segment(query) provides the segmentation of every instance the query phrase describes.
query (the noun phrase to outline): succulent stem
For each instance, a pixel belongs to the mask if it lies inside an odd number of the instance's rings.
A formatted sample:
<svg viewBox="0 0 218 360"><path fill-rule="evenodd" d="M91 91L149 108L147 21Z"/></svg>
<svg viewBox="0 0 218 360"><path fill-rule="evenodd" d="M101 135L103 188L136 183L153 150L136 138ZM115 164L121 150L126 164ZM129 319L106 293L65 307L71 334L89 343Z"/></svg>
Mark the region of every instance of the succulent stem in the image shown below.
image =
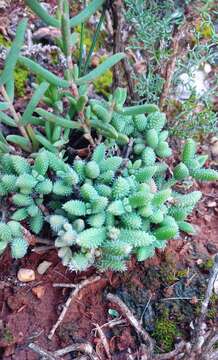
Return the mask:
<svg viewBox="0 0 218 360"><path fill-rule="evenodd" d="M8 103L10 111L19 130L22 135L29 140L29 137L27 132L25 128L25 127L20 124L20 117L18 113L16 111L11 100L6 91L4 86L2 85L0 88L2 94L6 102ZM31 152L31 147L30 150Z"/></svg>

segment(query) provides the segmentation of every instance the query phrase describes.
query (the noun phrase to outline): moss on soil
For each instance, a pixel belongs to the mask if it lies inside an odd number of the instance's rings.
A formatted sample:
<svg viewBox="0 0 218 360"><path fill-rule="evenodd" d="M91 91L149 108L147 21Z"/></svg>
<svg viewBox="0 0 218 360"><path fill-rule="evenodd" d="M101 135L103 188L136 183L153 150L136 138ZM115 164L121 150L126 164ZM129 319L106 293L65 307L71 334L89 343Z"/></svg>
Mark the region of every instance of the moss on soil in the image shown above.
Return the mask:
<svg viewBox="0 0 218 360"><path fill-rule="evenodd" d="M112 70L107 70L104 74L95 80L93 81L94 87L97 93L102 94L106 97L108 97L110 93L110 88L112 84L113 78L113 74ZM104 56L100 59L100 63L101 63L105 60L105 56Z"/></svg>
<svg viewBox="0 0 218 360"><path fill-rule="evenodd" d="M5 328L3 333L2 336L4 341L8 343L14 342L13 341L13 336L10 330L11 329Z"/></svg>
<svg viewBox="0 0 218 360"><path fill-rule="evenodd" d="M170 319L169 318L169 310L165 309L159 319L156 320L154 329L153 336L157 342L158 347L160 347L164 352L168 352L172 350L174 346L174 344L176 337L180 335L179 331L178 330L176 322Z"/></svg>

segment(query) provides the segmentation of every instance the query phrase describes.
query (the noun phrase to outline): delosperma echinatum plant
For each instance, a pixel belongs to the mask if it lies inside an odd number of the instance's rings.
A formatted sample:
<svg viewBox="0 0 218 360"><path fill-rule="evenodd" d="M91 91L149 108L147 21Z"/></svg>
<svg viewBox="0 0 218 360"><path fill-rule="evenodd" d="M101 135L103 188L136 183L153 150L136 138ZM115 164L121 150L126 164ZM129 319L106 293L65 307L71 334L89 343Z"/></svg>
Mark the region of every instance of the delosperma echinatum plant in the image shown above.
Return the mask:
<svg viewBox="0 0 218 360"><path fill-rule="evenodd" d="M218 174L215 170L203 168L208 156L197 154L196 144L192 139L188 140L183 149L181 162L171 169L165 160L173 154L167 142L166 116L158 110L157 105L147 104L125 107L127 89L117 88L108 99L97 100L89 97L88 84L101 75L125 55L118 54L111 57L95 69L81 76L82 68L72 62L71 54L74 38L71 28L83 22L105 3L101 0L91 1L87 8L74 18L70 18L68 1L60 0L57 17L50 16L36 0L26 2L47 24L61 29L60 48L67 59L64 77L60 78L33 61L24 57L19 54L23 43L26 24L26 19L19 24L17 34L0 77L0 88L3 100L0 104L0 121L11 133L5 137L4 127L0 134L0 197L1 201L0 244L0 254L10 245L12 256L17 259L23 257L29 248L23 230L27 228L36 235L42 234L45 222L49 223L54 244L64 265L75 271L83 271L93 265L101 269L125 270L127 261L133 254L140 262L154 255L156 248L164 248L168 239L178 238L180 230L192 235L196 229L186 220L201 197L199 190L184 194L177 193L175 185L192 178L201 181L213 181L218 179ZM40 82L36 83L34 93L22 114L17 113L14 108L13 71L17 61L23 64L33 73L40 76ZM73 135L78 135L89 144L89 155L85 158L75 157L68 150L73 144Z"/></svg>

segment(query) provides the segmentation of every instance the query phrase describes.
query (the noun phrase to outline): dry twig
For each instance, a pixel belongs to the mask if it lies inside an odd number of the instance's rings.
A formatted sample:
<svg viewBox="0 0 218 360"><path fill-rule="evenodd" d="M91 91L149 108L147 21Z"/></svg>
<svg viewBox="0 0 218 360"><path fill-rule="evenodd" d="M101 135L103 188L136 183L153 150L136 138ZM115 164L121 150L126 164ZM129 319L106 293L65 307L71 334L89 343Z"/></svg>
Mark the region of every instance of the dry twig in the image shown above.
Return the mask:
<svg viewBox="0 0 218 360"><path fill-rule="evenodd" d="M168 353L156 355L153 360L169 360L173 358L179 354L181 354L182 350L183 352L186 346L186 343L183 341L181 341L176 347L174 350Z"/></svg>
<svg viewBox="0 0 218 360"><path fill-rule="evenodd" d="M112 6L113 22L113 35L114 39L113 44L114 44L113 49L113 53L115 54L121 51L121 44L122 40L121 35L121 28L122 8L122 2L119 0L115 0L117 1L114 1ZM120 84L120 65L118 64L114 66L113 72L114 78L114 82L113 84L114 88L118 87Z"/></svg>
<svg viewBox="0 0 218 360"><path fill-rule="evenodd" d="M166 73L165 77L166 79L160 99L160 108L162 111L165 105L165 102L168 97L173 77L174 72L176 67L176 63L180 52L181 52L180 45L180 40L185 37L185 35L187 32L187 24L182 24L178 29L174 37L173 36L172 51L172 55L167 63L166 68Z"/></svg>
<svg viewBox="0 0 218 360"><path fill-rule="evenodd" d="M42 360L58 360L63 358L61 357L71 352L83 352L90 358L94 360L98 360L99 359L95 356L93 348L91 344L89 343L76 343L59 350L55 351L52 353L43 349L39 346L37 344L31 343L28 346L29 348L41 356L42 356Z"/></svg>
<svg viewBox="0 0 218 360"><path fill-rule="evenodd" d="M97 277L93 277L83 281L79 284L75 285L75 289L73 289L68 298L59 317L57 321L52 328L48 336L48 339L51 340L56 330L60 324L63 320L68 309L73 299L77 298L76 297L83 288L101 279L98 275Z"/></svg>
<svg viewBox="0 0 218 360"><path fill-rule="evenodd" d="M139 322L132 313L129 309L119 297L115 295L109 293L108 295L107 293L107 299L118 306L122 312L126 317L130 323L135 329L136 331L142 338L147 345L147 346L149 353L152 353L153 352L153 348L154 346L153 341L149 334L143 328Z"/></svg>
<svg viewBox="0 0 218 360"><path fill-rule="evenodd" d="M117 319L114 319L100 326L101 329L105 327L113 328L114 326L119 325L125 325L127 324L125 319L121 319L121 317ZM94 331L98 329L96 329L91 330Z"/></svg>
<svg viewBox="0 0 218 360"><path fill-rule="evenodd" d="M35 352L36 353L40 355L40 357L43 357L43 359L50 360L57 360L61 358L55 355L55 354L45 350L38 345L34 343L30 343L29 345L28 343L28 348Z"/></svg>
<svg viewBox="0 0 218 360"><path fill-rule="evenodd" d="M108 359L111 360L112 358L110 352L110 350L107 339L102 329L98 324L94 324L96 327L96 329L98 333L104 348Z"/></svg>
<svg viewBox="0 0 218 360"><path fill-rule="evenodd" d="M53 245L45 245L43 246L37 246L32 249L32 252L39 254L41 254L47 252L49 250L55 249L55 246Z"/></svg>
<svg viewBox="0 0 218 360"><path fill-rule="evenodd" d="M209 280L206 292L205 298L202 303L200 315L197 321L194 334L194 342L192 348L192 353L195 354L201 354L202 352L202 348L205 344L205 342L207 338L206 326L205 321L211 296L212 296L214 284L218 276L218 254L217 254L214 259L214 264ZM209 347L211 348L213 344L214 343ZM215 338L215 343L216 341L216 336Z"/></svg>
<svg viewBox="0 0 218 360"><path fill-rule="evenodd" d="M122 37L124 25L123 7L123 3L121 0L118 0L114 1L112 6L113 22L113 26L114 32L113 30L114 38L114 46L113 53L115 54L119 52L123 52L124 50L124 42ZM129 63L127 58L124 58L121 62L123 66L125 75L126 78L130 96L132 100L138 100L138 97L134 90L133 76L132 75L133 70ZM114 66L114 85L113 83L114 88L115 88L121 85L120 72L120 64L118 64Z"/></svg>
<svg viewBox="0 0 218 360"><path fill-rule="evenodd" d="M53 284L53 287L68 288L74 288L78 285L75 284L67 283L57 283Z"/></svg>
<svg viewBox="0 0 218 360"><path fill-rule="evenodd" d="M68 353L73 352L83 352L88 355L91 355L93 352L93 348L91 344L89 343L76 343L59 350L58 350L54 352L55 356L62 356Z"/></svg>

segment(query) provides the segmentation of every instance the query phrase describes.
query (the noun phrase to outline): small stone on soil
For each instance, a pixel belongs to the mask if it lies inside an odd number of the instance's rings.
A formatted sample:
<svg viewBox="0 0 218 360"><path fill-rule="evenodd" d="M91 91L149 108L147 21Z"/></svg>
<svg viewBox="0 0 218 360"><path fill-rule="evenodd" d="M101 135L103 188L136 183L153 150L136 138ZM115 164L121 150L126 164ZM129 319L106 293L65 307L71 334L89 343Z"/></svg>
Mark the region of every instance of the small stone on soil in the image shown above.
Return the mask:
<svg viewBox="0 0 218 360"><path fill-rule="evenodd" d="M216 254L218 252L218 248L215 244L211 243L208 243L206 246L209 253L212 254Z"/></svg>
<svg viewBox="0 0 218 360"><path fill-rule="evenodd" d="M29 269L21 268L18 272L17 277L19 281L24 282L30 282L35 280L35 272L33 270Z"/></svg>
<svg viewBox="0 0 218 360"><path fill-rule="evenodd" d="M37 272L41 275L45 274L45 273L52 264L52 263L47 261L43 261L43 262L39 264L37 268Z"/></svg>
<svg viewBox="0 0 218 360"><path fill-rule="evenodd" d="M216 207L217 204L216 201L208 201L207 206L210 207Z"/></svg>

